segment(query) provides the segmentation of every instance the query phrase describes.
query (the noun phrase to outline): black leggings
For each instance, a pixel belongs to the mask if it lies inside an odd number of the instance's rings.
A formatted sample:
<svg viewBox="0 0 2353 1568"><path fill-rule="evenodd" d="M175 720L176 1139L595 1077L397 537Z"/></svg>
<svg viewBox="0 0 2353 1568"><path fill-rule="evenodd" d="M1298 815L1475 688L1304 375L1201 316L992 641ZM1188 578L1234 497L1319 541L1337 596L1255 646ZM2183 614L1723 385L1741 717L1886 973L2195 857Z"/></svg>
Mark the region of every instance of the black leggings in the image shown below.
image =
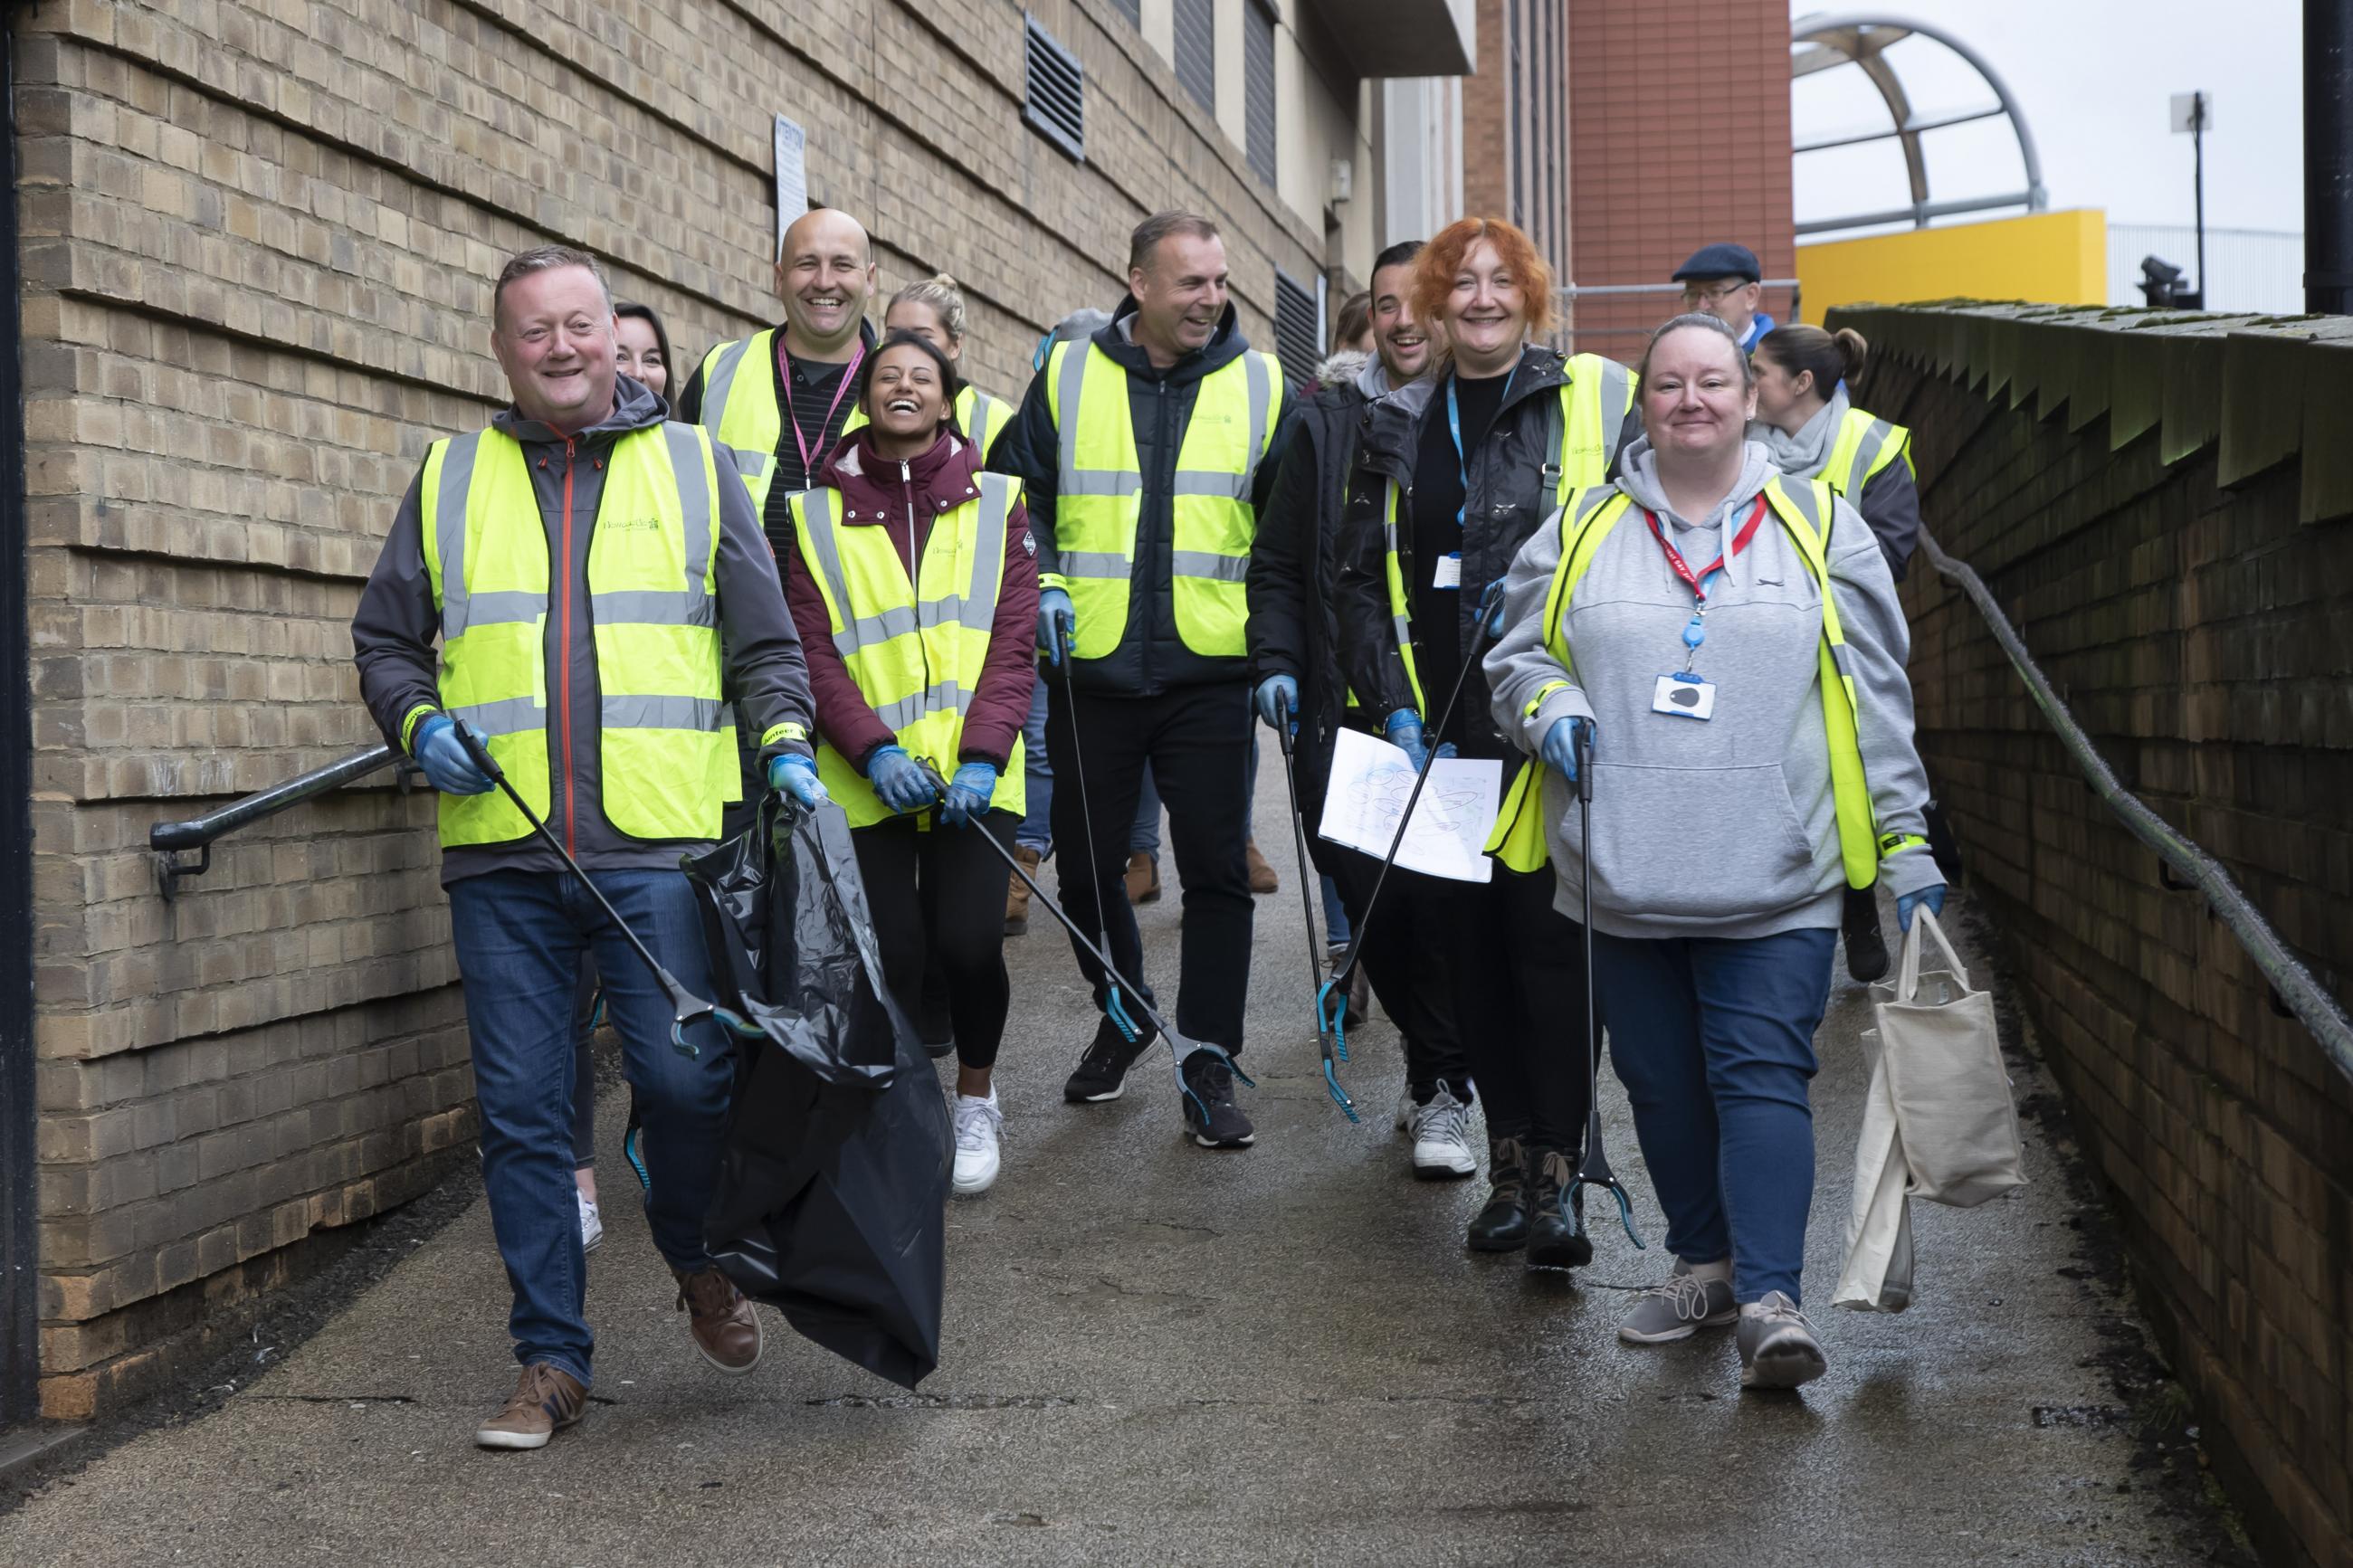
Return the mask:
<svg viewBox="0 0 2353 1568"><path fill-rule="evenodd" d="M1482 1100L1491 1138L1517 1138L1534 1148L1564 1150L1574 1158L1582 1147L1592 1092L1587 1069L1586 984L1581 928L1552 907L1556 880L1549 868L1525 875L1496 866L1489 884L1472 884L1406 874L1440 919L1427 925L1417 920L1417 934L1427 940L1433 926L1440 926L1461 1045Z"/></svg>
<svg viewBox="0 0 2353 1568"><path fill-rule="evenodd" d="M852 835L888 984L911 1022L919 1019L927 963L936 967L947 987L947 1006L960 1063L975 1070L990 1068L996 1061L1009 1006L1009 984L1003 956L1003 921L1008 873L1005 861L976 836L981 830L1009 849L1019 819L1008 810L992 809L970 827L938 825L919 832L914 817L898 817L855 830Z"/></svg>

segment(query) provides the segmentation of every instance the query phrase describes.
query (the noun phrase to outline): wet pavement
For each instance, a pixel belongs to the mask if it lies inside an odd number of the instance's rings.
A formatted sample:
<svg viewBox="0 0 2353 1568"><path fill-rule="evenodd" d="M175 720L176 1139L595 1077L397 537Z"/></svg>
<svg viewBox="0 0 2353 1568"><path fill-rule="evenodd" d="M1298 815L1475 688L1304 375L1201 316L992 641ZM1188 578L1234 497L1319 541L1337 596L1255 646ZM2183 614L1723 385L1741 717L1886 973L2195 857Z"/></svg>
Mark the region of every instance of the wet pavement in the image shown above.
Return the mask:
<svg viewBox="0 0 2353 1568"><path fill-rule="evenodd" d="M2116 1367L2146 1355L2060 1153L2031 1125L2029 1189L1971 1213L1915 1205L1920 1302L1897 1318L1831 1310L1864 1069L1865 994L1842 978L1820 1042L1820 1167L1807 1279L1831 1370L1800 1395L1741 1395L1730 1333L1638 1352L1613 1338L1628 1293L1661 1273L1660 1223L1616 1083L1604 1072L1605 1116L1651 1251L1607 1230L1589 1269L1546 1276L1460 1246L1484 1184L1415 1183L1388 1116L1402 1081L1394 1030L1379 1020L1362 1032L1346 1078L1366 1117L1351 1126L1325 1099L1308 1028L1308 962L1273 757L1261 777L1260 836L1285 886L1259 905L1245 1104L1261 1131L1256 1150L1209 1153L1183 1140L1167 1054L1155 1047L1115 1104L1066 1108L1059 1086L1092 1025L1066 944L1040 910L1008 949L1018 997L998 1079L1008 1116L1004 1176L993 1193L953 1204L942 1367L912 1395L805 1343L769 1313L766 1359L749 1377L722 1378L693 1355L665 1271L625 1190L619 1092L607 1091L601 1130L608 1239L590 1268L598 1376L588 1418L536 1455L477 1452L470 1429L512 1387L503 1280L479 1200L271 1370L198 1419L143 1433L47 1481L0 1522L0 1562L32 1564L368 1563L1726 1563L2167 1564L2232 1561L2202 1501L2152 1475L2151 1436L2121 1404ZM1171 1003L1179 902L1170 895L1141 911L1154 976ZM2020 1095L2049 1096L2049 1081L2020 1058Z"/></svg>

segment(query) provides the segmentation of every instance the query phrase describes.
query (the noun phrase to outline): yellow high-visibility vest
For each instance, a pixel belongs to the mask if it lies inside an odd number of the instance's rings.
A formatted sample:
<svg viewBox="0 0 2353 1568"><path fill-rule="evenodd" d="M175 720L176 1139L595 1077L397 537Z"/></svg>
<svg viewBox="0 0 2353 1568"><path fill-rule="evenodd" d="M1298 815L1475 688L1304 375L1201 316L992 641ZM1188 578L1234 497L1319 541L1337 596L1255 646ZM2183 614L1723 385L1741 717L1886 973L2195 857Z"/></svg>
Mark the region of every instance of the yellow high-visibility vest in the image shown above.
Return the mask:
<svg viewBox="0 0 2353 1568"><path fill-rule="evenodd" d="M986 460L1000 435L1015 416L1016 406L982 392L967 382L959 393L954 407L957 427Z"/></svg>
<svg viewBox="0 0 2353 1568"><path fill-rule="evenodd" d="M1201 380L1177 456L1172 505L1172 584L1174 620L1184 647L1203 657L1237 658L1245 655L1246 573L1257 525L1252 496L1256 469L1271 447L1280 368L1272 356L1249 350ZM1125 637L1144 485L1131 414L1127 372L1090 342L1056 343L1045 369L1049 402L1059 437L1059 493L1054 515L1060 571L1040 574L1041 588L1061 588L1070 595L1076 625L1071 657L1096 660L1116 652Z"/></svg>
<svg viewBox="0 0 2353 1568"><path fill-rule="evenodd" d="M736 466L757 510L763 511L776 472L775 456L786 424L773 373L777 329L769 327L745 339L721 342L707 353L701 365L703 389L700 424L735 454ZM861 409L853 404L840 435L846 435L868 423Z"/></svg>
<svg viewBox="0 0 2353 1568"><path fill-rule="evenodd" d="M1859 505L1862 492L1868 480L1900 458L1910 467L1908 429L1852 406L1846 413L1820 476L1839 495Z"/></svg>
<svg viewBox="0 0 2353 1568"><path fill-rule="evenodd" d="M1570 356L1567 363L1567 377L1558 390L1562 416L1562 440L1554 488L1555 507L1563 505L1573 491L1602 483L1616 456L1626 416L1632 405L1637 378L1627 367L1601 356L1588 353ZM1416 707L1427 721L1434 721L1418 676L1411 627L1411 596L1405 580L1399 541L1403 500L1402 488L1393 479L1388 482L1384 513L1387 576L1394 633Z"/></svg>
<svg viewBox="0 0 2353 1568"><path fill-rule="evenodd" d="M581 623L593 628L601 703L592 720L599 731L603 813L621 835L647 840L703 841L718 837L723 803L739 794L733 731L722 719L723 658L714 579L722 467L710 437L695 426L669 422L626 434L612 446L587 552L587 605L577 607ZM489 429L432 444L422 478L423 552L443 634L438 685L443 710L475 731L533 811L544 819L551 806L546 670L550 591L550 544L522 444L501 431ZM532 830L503 793L439 797L440 841L449 847L513 843ZM405 744L427 709L404 719ZM763 744L797 730L779 724Z"/></svg>
<svg viewBox="0 0 2353 1568"><path fill-rule="evenodd" d="M1855 715L1859 704L1841 621L1827 572L1827 542L1835 502L1831 488L1823 480L1786 482L1778 475L1768 479L1764 492L1773 513L1791 538L1819 587L1822 620L1819 674L1843 869L1849 885L1861 889L1876 882L1880 858L1926 841L1912 835L1878 835L1860 751ZM1575 588L1609 532L1631 507L1631 500L1614 485L1589 488L1575 495L1558 516L1563 545L1545 605L1546 647L1565 671L1574 668L1566 637L1566 620ZM1525 762L1502 804L1487 850L1513 870L1533 871L1548 863L1542 788L1548 769L1535 757ZM1570 683L1557 679L1540 688L1522 711L1532 717L1553 693Z"/></svg>
<svg viewBox="0 0 2353 1568"><path fill-rule="evenodd" d="M934 519L912 581L885 525L848 525L841 521L841 495L828 487L797 493L789 501L798 551L824 600L833 645L869 704L913 757L929 759L945 780L958 767L964 725L987 659L1002 579L1011 510L1021 495L1018 479L984 472L977 497ZM819 777L857 829L893 816L850 759L820 736L817 754ZM1023 745L1018 735L991 801L991 808L1027 813Z"/></svg>

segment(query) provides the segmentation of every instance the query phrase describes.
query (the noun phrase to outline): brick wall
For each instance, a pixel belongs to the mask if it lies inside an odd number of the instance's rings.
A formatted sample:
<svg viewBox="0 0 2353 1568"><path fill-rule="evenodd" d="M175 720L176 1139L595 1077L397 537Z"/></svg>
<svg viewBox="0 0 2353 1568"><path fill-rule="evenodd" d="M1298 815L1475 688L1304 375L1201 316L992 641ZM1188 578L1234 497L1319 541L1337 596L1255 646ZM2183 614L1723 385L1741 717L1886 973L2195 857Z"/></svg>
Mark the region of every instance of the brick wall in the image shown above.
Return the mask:
<svg viewBox="0 0 2353 1568"><path fill-rule="evenodd" d="M1657 0L1633 6L1612 0L1568 0L1570 268L1564 280L1588 286L1662 282L1683 259L1704 243L1730 239L1751 247L1768 279L1794 276L1788 8L1778 0ZM1671 295L1586 302L1576 311L1577 348L1630 360L1639 354L1642 332L1681 308ZM1766 307L1787 321L1786 299L1776 294Z"/></svg>
<svg viewBox="0 0 2353 1568"><path fill-rule="evenodd" d="M378 781L227 838L174 905L159 899L145 832L374 742L349 665L348 618L398 499L432 438L482 424L502 392L486 342L490 281L504 252L555 239L608 258L617 290L660 309L682 358L771 319L772 114L807 126L810 193L868 220L889 286L945 268L968 286L975 380L1018 396L1037 333L1071 307L1115 301L1129 227L1165 205L1208 210L1225 224L1244 328L1269 344L1274 268L1312 276L1324 239L1282 205L1108 0L1034 0L1039 19L1084 62L1088 161L1074 165L1021 125L1023 8L1010 0L42 0L17 19L36 790L37 1125L45 1409L84 1415L164 1364L167 1337L225 1291L280 1276L288 1246L411 1195L472 1144L470 1071L427 803Z"/></svg>
<svg viewBox="0 0 2353 1568"><path fill-rule="evenodd" d="M2328 990L2342 998L2353 975L2353 459L2342 438L2353 321L2258 329L2251 321L1990 307L1944 310L1860 308L1835 313L1875 345L1858 401L1914 427L1926 522L1950 554L1975 566L2124 784L2215 857ZM2353 1562L2353 1088L2304 1027L2273 1011L2264 981L2199 894L2167 889L2157 861L2083 784L1968 601L1922 562L1907 585L1921 749L1963 846L1970 879L1995 910L2040 1037L2125 1216L2141 1292L2203 1415L2204 1438L2274 1563Z"/></svg>

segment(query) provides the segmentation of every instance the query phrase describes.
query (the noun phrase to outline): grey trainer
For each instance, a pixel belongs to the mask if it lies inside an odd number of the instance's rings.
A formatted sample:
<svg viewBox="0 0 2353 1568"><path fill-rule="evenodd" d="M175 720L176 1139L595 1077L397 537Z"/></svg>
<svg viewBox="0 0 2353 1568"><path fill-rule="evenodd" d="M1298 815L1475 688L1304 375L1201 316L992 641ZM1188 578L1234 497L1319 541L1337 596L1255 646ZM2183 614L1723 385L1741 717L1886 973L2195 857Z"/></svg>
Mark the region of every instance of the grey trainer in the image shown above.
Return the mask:
<svg viewBox="0 0 2353 1568"><path fill-rule="evenodd" d="M1826 1370L1826 1359L1808 1321L1792 1300L1780 1291L1768 1291L1760 1300L1740 1307L1736 1337L1742 1364L1741 1385L1744 1389L1794 1389L1822 1375Z"/></svg>
<svg viewBox="0 0 2353 1568"><path fill-rule="evenodd" d="M1741 1310L1734 1300L1729 1260L1696 1266L1678 1258L1667 1280L1641 1293L1632 1308L1620 1323L1619 1339L1630 1344L1661 1344L1690 1338L1700 1329L1729 1326L1740 1318Z"/></svg>

